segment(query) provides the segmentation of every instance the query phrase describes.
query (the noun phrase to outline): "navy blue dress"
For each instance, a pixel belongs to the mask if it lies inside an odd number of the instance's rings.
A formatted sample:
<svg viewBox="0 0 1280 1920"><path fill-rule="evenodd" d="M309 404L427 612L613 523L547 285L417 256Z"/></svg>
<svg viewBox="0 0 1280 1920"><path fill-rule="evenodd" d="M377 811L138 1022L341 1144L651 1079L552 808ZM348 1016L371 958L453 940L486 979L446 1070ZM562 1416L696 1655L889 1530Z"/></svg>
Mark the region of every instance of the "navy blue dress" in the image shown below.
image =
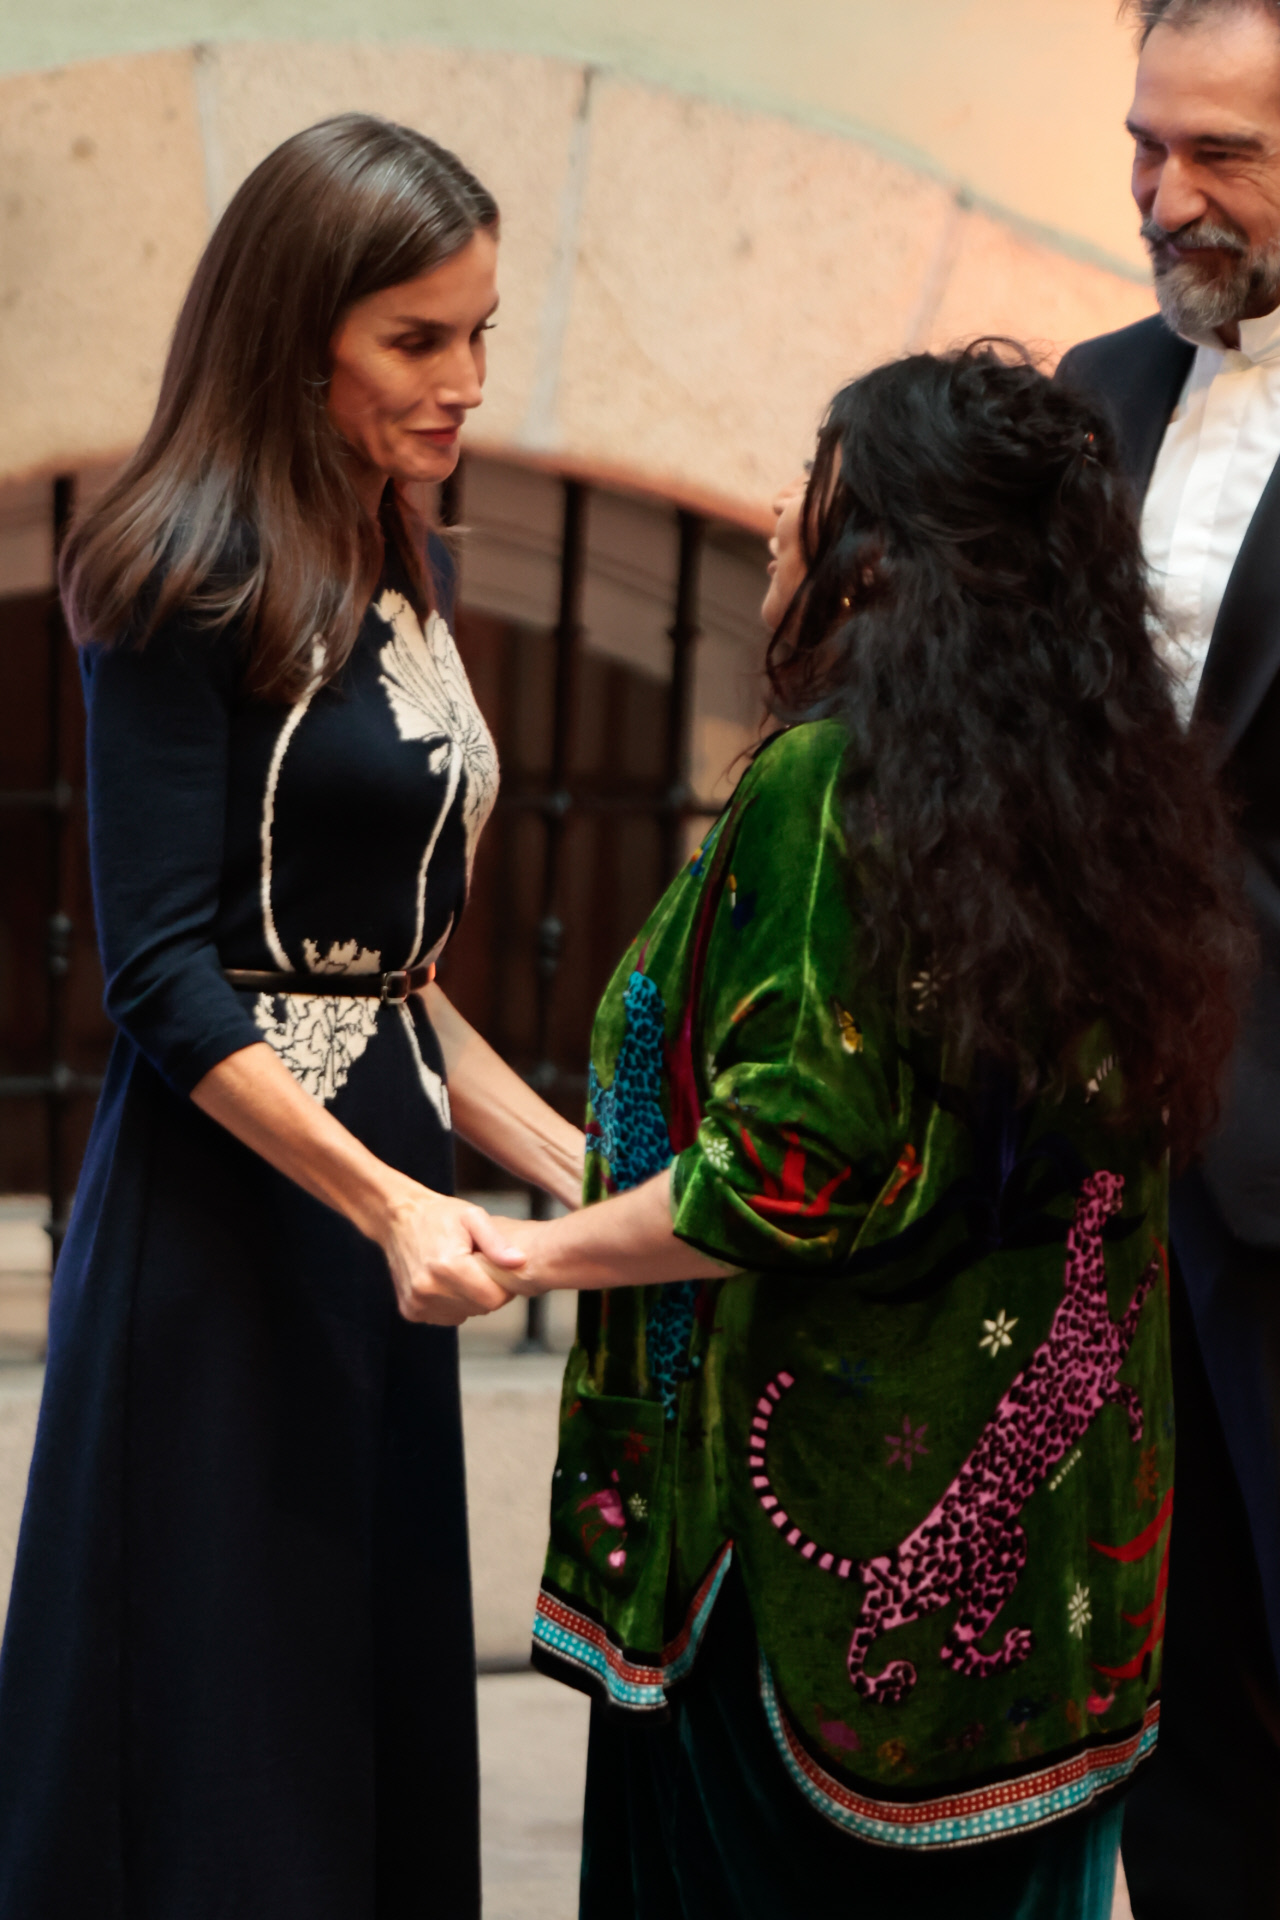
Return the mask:
<svg viewBox="0 0 1280 1920"><path fill-rule="evenodd" d="M0 1920L447 1920L480 1912L474 1673L456 1334L401 1321L382 1252L206 1118L186 1096L229 1053L265 1039L306 1087L381 1159L437 1190L452 1190L452 1140L440 1049L419 1001L404 1010L362 997L256 995L227 985L222 967L333 973L385 970L436 956L462 911L476 839L496 793L496 757L442 616L420 623L391 560L339 679L282 708L241 696L236 640L175 622L140 650L89 651L85 658L92 862L109 1012L120 1025L52 1295L46 1383L0 1670Z"/></svg>

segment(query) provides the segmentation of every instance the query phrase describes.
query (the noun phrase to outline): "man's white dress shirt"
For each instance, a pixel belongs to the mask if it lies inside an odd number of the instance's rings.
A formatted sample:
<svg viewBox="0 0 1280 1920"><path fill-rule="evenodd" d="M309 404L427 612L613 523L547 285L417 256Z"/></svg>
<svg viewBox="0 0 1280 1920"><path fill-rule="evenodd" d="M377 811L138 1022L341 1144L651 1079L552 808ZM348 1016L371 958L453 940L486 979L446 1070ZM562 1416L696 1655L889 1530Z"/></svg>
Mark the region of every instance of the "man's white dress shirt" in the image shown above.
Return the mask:
<svg viewBox="0 0 1280 1920"><path fill-rule="evenodd" d="M1232 568L1261 495L1280 454L1280 315L1280 311L1240 323L1240 350L1225 349L1216 341L1200 340L1188 379L1163 439L1143 509L1142 536L1148 564L1175 631L1170 661L1180 680L1180 706L1188 719L1195 699L1214 626Z"/></svg>

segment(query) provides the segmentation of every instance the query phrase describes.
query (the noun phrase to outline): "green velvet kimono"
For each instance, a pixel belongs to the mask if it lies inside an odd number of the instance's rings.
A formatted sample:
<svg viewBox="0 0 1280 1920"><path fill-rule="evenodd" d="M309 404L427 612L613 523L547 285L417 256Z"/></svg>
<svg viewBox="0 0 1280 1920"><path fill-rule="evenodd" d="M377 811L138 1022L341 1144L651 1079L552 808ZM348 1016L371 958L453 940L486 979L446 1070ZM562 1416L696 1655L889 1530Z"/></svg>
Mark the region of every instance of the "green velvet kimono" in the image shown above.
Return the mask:
<svg viewBox="0 0 1280 1920"><path fill-rule="evenodd" d="M740 1272L720 1281L584 1294L564 1387L548 1556L535 1626L536 1664L634 1714L655 1713L691 1667L731 1555L741 1571L759 1641L762 1708L797 1791L851 1836L914 1849L953 1846L1039 1825L1086 1806L1124 1780L1155 1743L1174 1462L1165 1265L1166 1167L1157 1133L1115 1124L1119 1078L1101 1028L1082 1039L1061 1093L1019 1105L1000 1071L953 1078L941 1049L902 1019L869 973L842 823L843 728L823 721L778 736L751 765L725 814L650 917L604 995L591 1047L587 1201L672 1170L675 1233ZM931 981L919 973L908 989L924 1005Z"/></svg>

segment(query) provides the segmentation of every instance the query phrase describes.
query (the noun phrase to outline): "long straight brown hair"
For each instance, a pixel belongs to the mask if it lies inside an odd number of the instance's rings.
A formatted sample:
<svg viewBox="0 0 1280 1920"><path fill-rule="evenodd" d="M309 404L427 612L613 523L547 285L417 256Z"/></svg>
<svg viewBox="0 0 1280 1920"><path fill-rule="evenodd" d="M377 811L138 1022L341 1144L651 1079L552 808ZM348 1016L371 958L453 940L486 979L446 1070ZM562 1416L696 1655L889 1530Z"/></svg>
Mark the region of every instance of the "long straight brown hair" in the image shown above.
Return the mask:
<svg viewBox="0 0 1280 1920"><path fill-rule="evenodd" d="M343 442L327 411L331 340L343 314L360 299L431 271L499 221L495 200L453 154L412 130L364 115L346 113L288 138L247 177L217 223L179 314L154 416L145 438L109 491L71 531L62 558L59 584L75 641L141 644L179 612L215 627L235 621L247 637L243 682L249 691L278 700L296 697L318 669L331 678L350 653L381 565L383 539L353 490ZM380 511L381 531L399 547L424 610L431 598L420 533L405 499L389 488Z"/></svg>

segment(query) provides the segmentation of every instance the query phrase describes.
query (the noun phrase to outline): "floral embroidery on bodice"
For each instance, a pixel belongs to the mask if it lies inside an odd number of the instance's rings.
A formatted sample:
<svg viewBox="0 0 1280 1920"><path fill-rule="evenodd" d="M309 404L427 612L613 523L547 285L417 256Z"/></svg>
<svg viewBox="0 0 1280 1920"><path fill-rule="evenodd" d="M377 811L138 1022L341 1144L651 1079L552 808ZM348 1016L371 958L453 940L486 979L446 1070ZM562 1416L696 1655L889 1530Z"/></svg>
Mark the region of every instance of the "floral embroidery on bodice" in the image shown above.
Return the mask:
<svg viewBox="0 0 1280 1920"><path fill-rule="evenodd" d="M264 780L259 839L262 940L272 968L318 974L368 974L435 960L446 945L465 901L479 836L497 797L498 763L493 740L477 706L447 621L435 611L422 622L404 592L385 585L370 606L350 661L330 685L313 684L277 722ZM412 1040L421 1085L442 1123L448 1125L448 1097L439 1075L422 1058L410 1009L384 1008L371 997L260 993L253 1009L256 1026L306 1090L332 1103L379 1032L400 1029Z"/></svg>
<svg viewBox="0 0 1280 1920"><path fill-rule="evenodd" d="M404 596L388 588L376 603L376 612L392 629L394 638L380 650L381 678L402 740L439 740L441 754L457 755L463 769L463 816L467 839L467 868L469 877L480 832L496 800L498 785L498 758L492 736L476 704L449 626L437 612L430 613L424 626Z"/></svg>

